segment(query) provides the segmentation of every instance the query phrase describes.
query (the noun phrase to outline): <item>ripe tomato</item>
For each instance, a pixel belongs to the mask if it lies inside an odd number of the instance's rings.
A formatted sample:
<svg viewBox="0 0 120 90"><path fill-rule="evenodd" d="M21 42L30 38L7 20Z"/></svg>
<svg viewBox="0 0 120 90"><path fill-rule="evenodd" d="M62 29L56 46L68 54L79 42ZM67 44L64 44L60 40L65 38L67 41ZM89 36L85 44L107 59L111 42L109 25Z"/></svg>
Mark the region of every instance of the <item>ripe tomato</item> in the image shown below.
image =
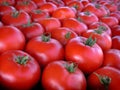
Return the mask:
<svg viewBox="0 0 120 90"><path fill-rule="evenodd" d="M112 48L117 49L119 49L120 51L120 36L118 35L114 36L112 38Z"/></svg>
<svg viewBox="0 0 120 90"><path fill-rule="evenodd" d="M38 81L39 81L40 77L40 71L41 73L40 67L36 60L28 54L22 51L18 50L10 50L5 52L0 55L0 83L5 89L3 90L28 90L32 88L34 86L35 86Z"/></svg>
<svg viewBox="0 0 120 90"><path fill-rule="evenodd" d="M38 23L33 22L33 23L28 22L27 24L22 25L20 29L23 33L26 38L26 40L28 40L32 39L32 38L43 34L45 30L44 29L42 25Z"/></svg>
<svg viewBox="0 0 120 90"><path fill-rule="evenodd" d="M68 28L64 27L59 27L61 28L57 28L53 30L52 29L51 36L51 37L58 40L62 45L66 45L67 42L71 39L78 36L75 32Z"/></svg>
<svg viewBox="0 0 120 90"><path fill-rule="evenodd" d="M0 6L0 14L1 18L4 14L6 14L16 11L16 10L13 6L9 6L3 5L4 6Z"/></svg>
<svg viewBox="0 0 120 90"><path fill-rule="evenodd" d="M107 33L107 34L111 36L112 34L111 29L108 25L103 22L97 21L99 22L95 22L91 24L90 24L88 28L91 29L100 29L105 30L103 31Z"/></svg>
<svg viewBox="0 0 120 90"><path fill-rule="evenodd" d="M36 4L38 7L46 3L46 0L33 0Z"/></svg>
<svg viewBox="0 0 120 90"><path fill-rule="evenodd" d="M88 11L84 12L81 12L77 14L77 18L79 19L84 23L89 26L91 24L95 22L98 22L99 19L98 18L95 14Z"/></svg>
<svg viewBox="0 0 120 90"><path fill-rule="evenodd" d="M46 11L39 9L37 9L32 11L31 10L30 14L32 21L36 22L44 18L46 18L50 17L49 13Z"/></svg>
<svg viewBox="0 0 120 90"><path fill-rule="evenodd" d="M45 35L41 35L43 36L39 36L32 39L27 43L25 51L32 55L39 63L42 68L43 68L49 63L53 61L60 60L64 58L64 49L61 43L55 39L49 37L51 36L47 35L49 36Z"/></svg>
<svg viewBox="0 0 120 90"><path fill-rule="evenodd" d="M93 38L91 39L96 39L96 43L101 47L103 51L108 50L110 49L112 45L112 41L111 36L110 36L101 29L90 29L88 30L82 34L82 36L87 38L91 36Z"/></svg>
<svg viewBox="0 0 120 90"><path fill-rule="evenodd" d="M87 80L88 86L88 90L120 90L119 84L120 78L120 71L118 69L111 67L101 67L103 68L99 68L99 69L95 71L91 74L90 75Z"/></svg>
<svg viewBox="0 0 120 90"><path fill-rule="evenodd" d="M40 9L45 11L49 13L50 14L52 14L57 8L57 7L54 3L50 2L46 2L46 3L41 5L39 8Z"/></svg>
<svg viewBox="0 0 120 90"><path fill-rule="evenodd" d="M37 7L35 3L31 0L19 0L21 1L18 0L15 5L15 8L20 11L22 10L28 13L31 12L31 11L36 9Z"/></svg>
<svg viewBox="0 0 120 90"><path fill-rule="evenodd" d="M110 16L116 17L118 20L120 24L120 11L114 11L116 12L112 12L111 11Z"/></svg>
<svg viewBox="0 0 120 90"><path fill-rule="evenodd" d="M63 6L65 7L59 7L52 13L52 17L54 17L60 19L60 20L68 18L72 18L76 17L76 12L71 8L67 6Z"/></svg>
<svg viewBox="0 0 120 90"><path fill-rule="evenodd" d="M82 22L81 22L78 20L74 18L70 18L62 20L62 26L65 27L69 28L79 35L80 35L84 32L87 31L88 28L87 25Z"/></svg>
<svg viewBox="0 0 120 90"><path fill-rule="evenodd" d="M91 38L90 36L87 40L85 37L78 37L71 39L67 44L65 48L65 57L67 61L70 61L78 63L78 67L86 74L92 73L93 71L97 69L102 65L103 59L103 52L101 48L95 43L95 40L91 39Z"/></svg>
<svg viewBox="0 0 120 90"><path fill-rule="evenodd" d="M38 23L39 23L44 27L46 32L50 32L54 29L61 27L61 23L59 19L52 17L49 18L48 16L48 18L44 18L38 21Z"/></svg>
<svg viewBox="0 0 120 90"><path fill-rule="evenodd" d="M120 25L115 25L117 26L113 26L111 29L113 38L115 36L119 36L120 34Z"/></svg>
<svg viewBox="0 0 120 90"><path fill-rule="evenodd" d="M18 27L24 24L25 24L29 23L27 22L30 21L30 16L28 15L29 14L24 11L16 11L14 12L13 12L9 14L10 13L3 15L3 18L2 16L1 20L5 25L10 25Z"/></svg>
<svg viewBox="0 0 120 90"><path fill-rule="evenodd" d="M25 45L25 38L23 34L23 33L20 32L20 30L13 26L2 26L0 29L0 54L8 50L14 50L18 49L23 50Z"/></svg>
<svg viewBox="0 0 120 90"><path fill-rule="evenodd" d="M100 18L101 22L103 22L109 26L110 28L116 25L118 25L119 22L117 18L115 17L109 16L105 16Z"/></svg>
<svg viewBox="0 0 120 90"><path fill-rule="evenodd" d="M119 66L120 60L120 50L116 49L110 49L106 51L105 50L104 55L103 66L111 66L115 68L120 69L120 64Z"/></svg>
<svg viewBox="0 0 120 90"><path fill-rule="evenodd" d="M43 71L42 78L42 84L44 89L47 90L86 90L86 80L84 75L81 70L78 69L73 63L69 63L64 61L55 61L50 63L49 63Z"/></svg>
<svg viewBox="0 0 120 90"><path fill-rule="evenodd" d="M81 12L82 11L84 7L82 3L80 1L74 0L70 2L67 4L67 6L75 8L77 12Z"/></svg>

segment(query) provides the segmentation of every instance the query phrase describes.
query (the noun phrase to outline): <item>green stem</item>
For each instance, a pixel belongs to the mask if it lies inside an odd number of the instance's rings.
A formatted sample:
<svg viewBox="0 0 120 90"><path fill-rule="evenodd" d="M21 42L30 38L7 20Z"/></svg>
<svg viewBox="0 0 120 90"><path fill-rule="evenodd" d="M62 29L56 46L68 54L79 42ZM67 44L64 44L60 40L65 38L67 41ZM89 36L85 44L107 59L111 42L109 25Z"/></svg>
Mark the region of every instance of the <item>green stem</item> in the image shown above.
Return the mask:
<svg viewBox="0 0 120 90"><path fill-rule="evenodd" d="M86 40L85 45L91 46L91 47L96 43L96 39L94 39L93 41L92 36L91 34L90 37Z"/></svg>
<svg viewBox="0 0 120 90"><path fill-rule="evenodd" d="M42 35L42 41L47 42L49 41L51 36L50 33L46 33Z"/></svg>
<svg viewBox="0 0 120 90"><path fill-rule="evenodd" d="M76 65L73 63L67 63L65 66L65 67L70 73L74 73L76 69Z"/></svg>
<svg viewBox="0 0 120 90"><path fill-rule="evenodd" d="M12 16L15 18L17 18L19 15L20 14L19 11L16 11L12 13Z"/></svg>
<svg viewBox="0 0 120 90"><path fill-rule="evenodd" d="M71 34L71 32L67 32L67 34L65 34L65 38L68 39L70 38Z"/></svg>
<svg viewBox="0 0 120 90"><path fill-rule="evenodd" d="M107 76L105 76L99 75L99 74L94 72L94 74L98 77L101 84L104 85L105 89L105 90L109 90L108 87L109 89L109 85L111 82L111 78Z"/></svg>
<svg viewBox="0 0 120 90"><path fill-rule="evenodd" d="M29 60L28 56L19 56L16 58L16 62L21 65L25 65L28 61Z"/></svg>

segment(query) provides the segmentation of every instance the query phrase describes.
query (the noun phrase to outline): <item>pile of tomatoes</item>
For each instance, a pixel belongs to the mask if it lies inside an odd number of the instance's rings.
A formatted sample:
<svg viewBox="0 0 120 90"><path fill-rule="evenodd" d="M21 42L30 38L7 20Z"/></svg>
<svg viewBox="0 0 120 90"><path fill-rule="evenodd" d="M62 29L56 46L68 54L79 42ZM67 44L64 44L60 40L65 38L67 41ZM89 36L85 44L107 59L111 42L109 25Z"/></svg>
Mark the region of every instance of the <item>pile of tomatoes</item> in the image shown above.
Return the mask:
<svg viewBox="0 0 120 90"><path fill-rule="evenodd" d="M120 0L0 0L0 89L5 90L59 90L120 90L119 82L120 80Z"/></svg>

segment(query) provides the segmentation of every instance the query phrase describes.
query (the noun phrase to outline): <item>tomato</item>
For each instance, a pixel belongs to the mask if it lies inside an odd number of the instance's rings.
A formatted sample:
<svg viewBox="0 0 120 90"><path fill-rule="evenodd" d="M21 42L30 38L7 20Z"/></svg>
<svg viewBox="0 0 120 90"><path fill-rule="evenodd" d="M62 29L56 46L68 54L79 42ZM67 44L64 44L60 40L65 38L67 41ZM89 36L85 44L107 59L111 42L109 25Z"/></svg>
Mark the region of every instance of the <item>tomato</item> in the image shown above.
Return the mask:
<svg viewBox="0 0 120 90"><path fill-rule="evenodd" d="M72 18L76 17L76 12L71 8L67 6L63 6L65 7L59 7L52 13L52 17L54 17L60 19L60 20L68 18Z"/></svg>
<svg viewBox="0 0 120 90"><path fill-rule="evenodd" d="M105 34L104 30L100 29L90 29L88 30L81 35L87 38L91 36L93 39L96 39L96 43L101 47L103 51L108 50L110 49L112 45L112 41L111 36L109 36L106 32Z"/></svg>
<svg viewBox="0 0 120 90"><path fill-rule="evenodd" d="M111 11L110 16L116 17L118 20L120 24L120 11L114 11L116 12L112 12Z"/></svg>
<svg viewBox="0 0 120 90"><path fill-rule="evenodd" d="M26 53L22 51L18 50L10 50L5 52L0 55L0 74L1 80L0 78L0 83L5 89L6 90L6 89L13 90L28 90L32 88L34 86L35 86L38 81L39 81L41 72L40 67L36 60L33 57Z"/></svg>
<svg viewBox="0 0 120 90"><path fill-rule="evenodd" d="M119 66L120 60L120 50L116 49L110 49L104 52L104 57L103 66L110 66L115 68L120 69L120 64Z"/></svg>
<svg viewBox="0 0 120 90"><path fill-rule="evenodd" d="M65 48L65 57L67 61L70 61L78 63L78 67L86 74L90 74L91 73L95 70L99 68L102 64L103 60L103 52L101 48L95 43L95 39L94 41L90 36L87 40L85 37L78 37L71 39L67 44Z"/></svg>
<svg viewBox="0 0 120 90"><path fill-rule="evenodd" d="M95 22L89 25L89 29L101 29L105 31L103 32L105 32L109 35L111 36L112 34L111 29L108 25L103 22L97 21L99 22Z"/></svg>
<svg viewBox="0 0 120 90"><path fill-rule="evenodd" d="M4 6L0 6L0 14L1 18L4 14L7 14L15 11L16 10L13 6L9 6L3 5Z"/></svg>
<svg viewBox="0 0 120 90"><path fill-rule="evenodd" d="M36 4L38 7L46 3L46 0L33 0Z"/></svg>
<svg viewBox="0 0 120 90"><path fill-rule="evenodd" d="M81 0L81 2L84 6L90 3L89 0Z"/></svg>
<svg viewBox="0 0 120 90"><path fill-rule="evenodd" d="M113 26L111 29L112 33L112 36L117 36L118 35L119 37L120 33L120 25L115 25L117 26Z"/></svg>
<svg viewBox="0 0 120 90"><path fill-rule="evenodd" d="M77 14L77 18L79 19L84 23L89 26L91 24L95 22L98 22L99 19L98 18L95 14L88 11L84 12L81 12Z"/></svg>
<svg viewBox="0 0 120 90"><path fill-rule="evenodd" d="M18 49L23 50L25 45L25 38L23 34L23 33L20 32L20 30L13 26L4 26L0 28L0 54L8 50L14 50Z"/></svg>
<svg viewBox="0 0 120 90"><path fill-rule="evenodd" d="M59 27L61 28L57 28L53 30L52 29L51 36L51 37L58 40L62 45L66 45L67 42L71 39L78 36L75 32L68 28L64 27Z"/></svg>
<svg viewBox="0 0 120 90"><path fill-rule="evenodd" d="M49 37L51 36L47 35L41 35L43 36L39 36L32 39L27 43L25 51L32 55L39 63L42 68L43 68L49 63L53 61L60 60L64 58L64 49L60 42L55 39Z"/></svg>
<svg viewBox="0 0 120 90"><path fill-rule="evenodd" d="M82 3L80 1L74 0L70 2L67 4L67 6L72 7L74 7L75 8L77 12L81 12L82 11L84 7Z"/></svg>
<svg viewBox="0 0 120 90"><path fill-rule="evenodd" d="M106 15L109 11L105 9L105 7L99 4L96 4L90 3L88 4L84 7L83 11L88 11L93 13L99 18Z"/></svg>
<svg viewBox="0 0 120 90"><path fill-rule="evenodd" d="M65 6L64 2L61 0L47 0L47 2L51 2L57 6L57 7L61 7Z"/></svg>
<svg viewBox="0 0 120 90"><path fill-rule="evenodd" d="M119 49L120 51L120 36L118 35L114 36L112 38L112 48L117 49Z"/></svg>
<svg viewBox="0 0 120 90"><path fill-rule="evenodd" d="M29 14L24 11L14 11L16 12L11 12L13 13L3 15L3 18L2 16L1 21L6 25L10 25L18 27L24 24L25 24L29 23L27 22L30 21L30 16L28 15Z"/></svg>
<svg viewBox="0 0 120 90"><path fill-rule="evenodd" d="M84 32L87 31L88 28L87 25L82 22L81 22L78 20L74 18L70 18L62 20L62 26L65 27L69 28L79 35L80 35Z"/></svg>
<svg viewBox="0 0 120 90"><path fill-rule="evenodd" d="M120 71L118 69L111 67L101 67L103 68L99 68L99 69L95 71L91 74L90 75L87 80L88 85L88 89L91 90L120 90L119 84L120 78Z"/></svg>
<svg viewBox="0 0 120 90"><path fill-rule="evenodd" d="M43 34L44 33L44 29L41 24L37 23L32 22L34 23L27 22L29 23L22 25L20 30L21 30L26 38L26 40L28 40L32 39L32 38Z"/></svg>
<svg viewBox="0 0 120 90"><path fill-rule="evenodd" d="M49 18L44 18L38 21L38 23L39 23L44 27L46 32L50 32L54 29L61 27L61 23L59 19L52 17L47 17Z"/></svg>
<svg viewBox="0 0 120 90"><path fill-rule="evenodd" d="M110 28L116 25L118 25L119 22L117 18L115 17L109 16L105 16L100 18L101 22L103 22L109 26Z"/></svg>
<svg viewBox="0 0 120 90"><path fill-rule="evenodd" d="M44 89L47 90L86 90L86 80L84 75L81 70L80 70L76 67L75 66L73 63L69 63L64 61L55 61L50 63L49 63L44 70L42 76L42 84Z"/></svg>
<svg viewBox="0 0 120 90"><path fill-rule="evenodd" d="M74 0L61 0L66 4L64 5L68 5L69 1L70 2Z"/></svg>
<svg viewBox="0 0 120 90"><path fill-rule="evenodd" d="M46 3L40 6L39 9L44 10L48 12L50 13L48 14L52 14L57 8L57 7L54 3L50 2L46 2Z"/></svg>
<svg viewBox="0 0 120 90"><path fill-rule="evenodd" d="M37 7L35 3L31 0L19 0L21 1L17 1L15 7L17 10L21 11L22 10L28 13L31 12L31 11L36 9Z"/></svg>
<svg viewBox="0 0 120 90"><path fill-rule="evenodd" d="M36 22L44 18L50 17L49 13L46 11L39 9L38 9L31 11L30 14L32 21Z"/></svg>

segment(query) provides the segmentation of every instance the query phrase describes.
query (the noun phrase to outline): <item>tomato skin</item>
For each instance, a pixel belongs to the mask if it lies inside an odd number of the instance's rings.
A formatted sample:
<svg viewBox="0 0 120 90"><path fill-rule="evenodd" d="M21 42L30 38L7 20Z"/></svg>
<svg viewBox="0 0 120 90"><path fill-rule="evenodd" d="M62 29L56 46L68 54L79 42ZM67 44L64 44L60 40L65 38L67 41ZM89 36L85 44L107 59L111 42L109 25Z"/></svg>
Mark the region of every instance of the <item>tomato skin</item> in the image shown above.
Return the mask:
<svg viewBox="0 0 120 90"><path fill-rule="evenodd" d="M98 30L95 31L94 29L90 29L88 30L82 34L82 36L87 38L91 36L92 34L92 38L97 40L96 43L101 47L103 51L109 50L110 49L112 45L112 41L111 36L110 36L106 33L103 31L101 34L96 32Z"/></svg>
<svg viewBox="0 0 120 90"><path fill-rule="evenodd" d="M18 50L11 50L6 52L5 52L0 55L0 74L1 80L0 78L0 83L3 87L6 90L6 89L9 90L7 89L12 90L28 90L32 88L39 80L40 78L41 70L39 65L35 59L31 56L25 52ZM28 56L28 62L24 65L22 65L16 62L16 58L19 56Z"/></svg>
<svg viewBox="0 0 120 90"><path fill-rule="evenodd" d="M120 60L120 50L116 49L110 49L106 51L105 50L104 55L103 66L110 66L116 68L120 70L120 64L119 66Z"/></svg>
<svg viewBox="0 0 120 90"><path fill-rule="evenodd" d="M96 43L92 46L85 45L86 39L85 37L77 37L72 39L67 43L67 44L65 48L65 57L67 61L70 61L78 63L78 67L86 74L88 74L92 72L101 66L103 61L103 52L101 48Z"/></svg>
<svg viewBox="0 0 120 90"><path fill-rule="evenodd" d="M112 48L117 49L119 49L120 51L120 36L118 35L114 36L112 38Z"/></svg>
<svg viewBox="0 0 120 90"><path fill-rule="evenodd" d="M33 0L38 7L46 3L46 0Z"/></svg>
<svg viewBox="0 0 120 90"><path fill-rule="evenodd" d="M87 25L82 22L81 22L78 20L74 18L70 18L62 20L62 26L65 27L69 28L79 35L80 35L84 32L88 30L88 29Z"/></svg>
<svg viewBox="0 0 120 90"><path fill-rule="evenodd" d="M1 18L1 20L5 25L12 25L12 26L15 26L18 27L24 24L27 24L28 22L29 21L31 20L29 15L28 15L28 13L26 13L25 11L16 11L9 14L5 14L5 15L3 15L3 17ZM13 14L15 14L13 15ZM17 14L17 15L16 14ZM15 15L15 16L14 16Z"/></svg>
<svg viewBox="0 0 120 90"><path fill-rule="evenodd" d="M112 37L117 36L119 36L120 34L120 25L115 25L117 26L113 26L111 29L112 33Z"/></svg>
<svg viewBox="0 0 120 90"><path fill-rule="evenodd" d="M42 40L42 36L37 36L39 37L36 37L32 39L28 42L26 46L25 51L32 55L39 63L42 68L43 68L49 63L53 61L60 60L64 58L64 49L61 43L55 39L51 38L50 39L49 41L44 41Z"/></svg>
<svg viewBox="0 0 120 90"><path fill-rule="evenodd" d="M61 44L65 46L69 40L73 38L78 36L75 32L68 28L64 27L59 27L61 28L57 28L53 30L52 29L51 36L51 37L58 40Z"/></svg>
<svg viewBox="0 0 120 90"><path fill-rule="evenodd" d="M35 22L31 23L30 23L22 25L20 30L21 30L24 35L26 38L26 40L29 40L35 37L43 34L45 30L44 29L42 25L38 23L33 23Z"/></svg>
<svg viewBox="0 0 120 90"><path fill-rule="evenodd" d="M71 73L65 68L65 65L68 63L64 61L54 61L56 62L49 63L44 70L42 76L42 84L45 90L86 90L86 81L85 77L82 72L82 71L77 68L76 68L75 72Z"/></svg>
<svg viewBox="0 0 120 90"><path fill-rule="evenodd" d="M94 73L96 73L102 76L109 76L107 77L111 78L111 82L108 87L108 90L120 90L119 84L120 78L120 71L118 69L111 67L102 67L100 68L94 72L89 76L88 77L87 81L88 85L88 89L91 90L106 90L104 86L101 84L99 79L97 75L96 77L96 74Z"/></svg>
<svg viewBox="0 0 120 90"><path fill-rule="evenodd" d="M23 34L23 33L20 32L20 30L13 26L4 26L0 28L0 54L8 50L14 50L18 49L16 50L20 49L18 50L23 50L25 45L25 38Z"/></svg>

